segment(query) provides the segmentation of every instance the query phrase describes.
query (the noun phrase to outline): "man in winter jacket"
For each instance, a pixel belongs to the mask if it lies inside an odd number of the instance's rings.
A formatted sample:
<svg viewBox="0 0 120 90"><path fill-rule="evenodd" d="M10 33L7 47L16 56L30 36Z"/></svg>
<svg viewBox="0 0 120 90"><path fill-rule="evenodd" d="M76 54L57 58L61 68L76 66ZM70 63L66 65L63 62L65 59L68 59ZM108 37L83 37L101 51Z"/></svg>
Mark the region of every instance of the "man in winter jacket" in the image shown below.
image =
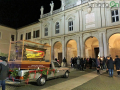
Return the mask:
<svg viewBox="0 0 120 90"><path fill-rule="evenodd" d="M80 57L78 55L77 62L77 68L80 69L81 69L80 62Z"/></svg>
<svg viewBox="0 0 120 90"><path fill-rule="evenodd" d="M118 71L120 68L120 58L119 60L118 55L116 55L115 63L117 72L119 77L120 73L120 71Z"/></svg>
<svg viewBox="0 0 120 90"><path fill-rule="evenodd" d="M111 77L113 77L114 63L114 60L113 62L112 57L111 59L109 55L107 58L108 62L106 63L108 64L107 67L108 65L109 75Z"/></svg>
<svg viewBox="0 0 120 90"><path fill-rule="evenodd" d="M5 57L1 57L0 60L0 85L2 86L2 90L5 90L5 79L7 78L9 70L7 63L5 60L6 58Z"/></svg>
<svg viewBox="0 0 120 90"><path fill-rule="evenodd" d="M92 69L92 58L90 56L89 61L90 68L88 69Z"/></svg>

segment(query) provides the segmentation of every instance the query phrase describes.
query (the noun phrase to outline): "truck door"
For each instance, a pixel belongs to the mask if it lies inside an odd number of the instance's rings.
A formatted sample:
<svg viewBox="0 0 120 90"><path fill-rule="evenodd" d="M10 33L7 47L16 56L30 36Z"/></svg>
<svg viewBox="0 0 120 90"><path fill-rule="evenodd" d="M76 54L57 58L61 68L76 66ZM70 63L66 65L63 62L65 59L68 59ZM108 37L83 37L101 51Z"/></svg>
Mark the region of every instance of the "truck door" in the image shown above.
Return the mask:
<svg viewBox="0 0 120 90"><path fill-rule="evenodd" d="M63 70L59 64L57 63L59 62L53 62L53 67L56 71L57 70L56 76L60 76L63 75Z"/></svg>

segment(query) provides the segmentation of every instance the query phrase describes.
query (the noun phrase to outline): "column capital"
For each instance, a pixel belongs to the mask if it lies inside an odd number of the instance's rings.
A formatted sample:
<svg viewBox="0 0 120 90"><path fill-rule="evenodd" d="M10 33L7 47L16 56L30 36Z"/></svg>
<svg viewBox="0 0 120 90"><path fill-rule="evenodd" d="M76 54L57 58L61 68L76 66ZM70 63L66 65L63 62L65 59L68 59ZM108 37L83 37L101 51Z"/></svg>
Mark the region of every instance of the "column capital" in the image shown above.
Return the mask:
<svg viewBox="0 0 120 90"><path fill-rule="evenodd" d="M60 38L63 40L66 38L63 36Z"/></svg>
<svg viewBox="0 0 120 90"><path fill-rule="evenodd" d="M102 29L99 29L98 33L105 33L106 32L106 28Z"/></svg>

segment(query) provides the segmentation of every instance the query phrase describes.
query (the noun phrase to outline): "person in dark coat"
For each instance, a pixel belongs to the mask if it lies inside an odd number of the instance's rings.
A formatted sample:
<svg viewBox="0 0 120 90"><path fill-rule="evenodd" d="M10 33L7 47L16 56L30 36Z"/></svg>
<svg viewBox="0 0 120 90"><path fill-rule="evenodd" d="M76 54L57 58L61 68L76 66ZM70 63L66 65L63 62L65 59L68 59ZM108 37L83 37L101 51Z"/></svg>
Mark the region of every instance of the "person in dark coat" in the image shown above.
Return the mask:
<svg viewBox="0 0 120 90"><path fill-rule="evenodd" d="M71 67L73 67L73 56L71 59Z"/></svg>
<svg viewBox="0 0 120 90"><path fill-rule="evenodd" d="M84 62L82 57L80 60L81 70L83 71L84 66Z"/></svg>
<svg viewBox="0 0 120 90"><path fill-rule="evenodd" d="M103 70L103 58L101 56L100 61L101 70Z"/></svg>
<svg viewBox="0 0 120 90"><path fill-rule="evenodd" d="M84 69L86 69L87 61L85 57L84 60Z"/></svg>
<svg viewBox="0 0 120 90"><path fill-rule="evenodd" d="M97 74L100 74L100 57L98 56L96 60L97 72Z"/></svg>
<svg viewBox="0 0 120 90"><path fill-rule="evenodd" d="M92 58L90 56L89 61L90 68L88 69L92 69Z"/></svg>
<svg viewBox="0 0 120 90"><path fill-rule="evenodd" d="M106 59L107 58L103 57L103 69L106 69Z"/></svg>
<svg viewBox="0 0 120 90"><path fill-rule="evenodd" d="M5 62L6 57L0 57L0 85L2 86L2 90L5 90L5 80L8 76L9 70L6 60Z"/></svg>
<svg viewBox="0 0 120 90"><path fill-rule="evenodd" d="M77 62L77 69L81 70L79 69L81 69L80 62L80 57L78 55Z"/></svg>
<svg viewBox="0 0 120 90"><path fill-rule="evenodd" d="M72 61L73 67L74 69L75 67L75 61L74 57Z"/></svg>
<svg viewBox="0 0 120 90"><path fill-rule="evenodd" d="M57 58L55 58L55 61L57 61Z"/></svg>
<svg viewBox="0 0 120 90"><path fill-rule="evenodd" d="M109 75L111 77L113 77L114 63L114 60L113 62L112 57L111 59L109 55L107 58L108 62L106 63L108 64L107 67L108 65Z"/></svg>
<svg viewBox="0 0 120 90"><path fill-rule="evenodd" d="M120 68L120 58L119 60L118 55L116 55L115 62L117 72L118 76L120 75L120 71L118 71Z"/></svg>
<svg viewBox="0 0 120 90"><path fill-rule="evenodd" d="M75 56L74 61L75 59L74 65L75 63L75 68L77 68L77 57Z"/></svg>
<svg viewBox="0 0 120 90"><path fill-rule="evenodd" d="M66 66L66 60L64 56L63 62L63 66Z"/></svg>

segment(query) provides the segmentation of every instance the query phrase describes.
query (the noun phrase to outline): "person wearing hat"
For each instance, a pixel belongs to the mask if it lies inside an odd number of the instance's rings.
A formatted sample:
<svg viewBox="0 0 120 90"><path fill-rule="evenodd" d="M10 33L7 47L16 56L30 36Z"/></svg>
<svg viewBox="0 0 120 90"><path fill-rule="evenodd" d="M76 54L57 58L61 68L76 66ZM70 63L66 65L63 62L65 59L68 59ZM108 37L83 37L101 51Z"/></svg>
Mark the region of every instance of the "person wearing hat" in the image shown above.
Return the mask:
<svg viewBox="0 0 120 90"><path fill-rule="evenodd" d="M109 76L112 77L113 77L114 64L114 60L113 62L112 58L109 57L111 56L107 56L107 61L108 59L107 64L109 72Z"/></svg>
<svg viewBox="0 0 120 90"><path fill-rule="evenodd" d="M6 61L6 57L0 57L0 85L2 86L2 90L5 90L5 79L8 77L9 69Z"/></svg>
<svg viewBox="0 0 120 90"><path fill-rule="evenodd" d="M120 66L120 60L118 56L119 55L116 55L115 62L117 73L119 77L120 74L120 70L119 72Z"/></svg>

